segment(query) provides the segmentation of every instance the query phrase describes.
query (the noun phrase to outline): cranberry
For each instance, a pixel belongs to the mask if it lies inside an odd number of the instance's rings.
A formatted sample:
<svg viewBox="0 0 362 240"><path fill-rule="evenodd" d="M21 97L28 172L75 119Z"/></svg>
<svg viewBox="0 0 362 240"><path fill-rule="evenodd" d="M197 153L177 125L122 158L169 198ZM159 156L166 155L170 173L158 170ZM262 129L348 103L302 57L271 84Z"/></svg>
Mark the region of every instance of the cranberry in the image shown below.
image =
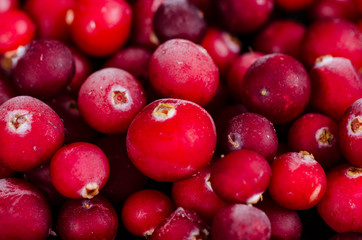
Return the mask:
<svg viewBox="0 0 362 240"><path fill-rule="evenodd" d="M153 28L158 39L162 42L164 42L171 39L178 38L186 39L198 43L200 43L206 33L207 29L207 24L204 18L203 13L199 10L197 6L186 0L164 0L158 8L155 13L153 17Z"/></svg>
<svg viewBox="0 0 362 240"><path fill-rule="evenodd" d="M242 102L241 97L239 93L239 89L241 89L242 82L245 74L248 69L256 60L265 55L264 53L258 52L247 52L240 55L232 62L230 67L226 75L226 86L232 97L234 99L239 102Z"/></svg>
<svg viewBox="0 0 362 240"><path fill-rule="evenodd" d="M221 208L225 207L228 203L221 199L214 191L211 185L210 179L211 171L211 166L207 166L192 177L174 182L172 186L172 197L174 202L176 206L191 210L193 211L205 221L208 223L211 223L214 216Z"/></svg>
<svg viewBox="0 0 362 240"><path fill-rule="evenodd" d="M291 19L287 19L285 20L275 20L271 22L262 30L256 35L254 43L254 47L256 51L268 53L283 53L294 57L295 58L300 59L300 47L303 38L306 31L306 27L301 23Z"/></svg>
<svg viewBox="0 0 362 240"><path fill-rule="evenodd" d="M244 34L250 33L255 31L259 29L268 19L274 7L274 1L270 0L261 1L257 0L215 0L215 6L221 18L221 20L228 30L235 33Z"/></svg>
<svg viewBox="0 0 362 240"><path fill-rule="evenodd" d="M13 177L16 173L16 172L8 168L1 165L0 166L0 179L2 178Z"/></svg>
<svg viewBox="0 0 362 240"><path fill-rule="evenodd" d="M313 22L307 29L301 48L303 60L307 66L312 66L318 57L324 56L329 54L335 57L342 57L350 59L353 64L358 68L362 68L362 58L360 57L362 53L362 33L355 24L341 19L333 19L327 20Z"/></svg>
<svg viewBox="0 0 362 240"><path fill-rule="evenodd" d="M362 141L362 97L350 105L350 106L345 112L341 119L339 123L339 135L340 145L343 155L350 163L359 167L362 167L362 158L361 160L362 149L360 148L360 144Z"/></svg>
<svg viewBox="0 0 362 240"><path fill-rule="evenodd" d="M156 35L153 28L153 17L155 13L164 0L136 0L132 6L133 14L133 22L131 39L133 43L138 45L152 49L157 47L159 44L159 40Z"/></svg>
<svg viewBox="0 0 362 240"><path fill-rule="evenodd" d="M265 213L261 210L251 205L239 204L235 204L225 207L218 212L214 218L211 229L211 236L213 240L221 240L225 239L232 240L242 240L246 239L253 240L265 240L270 239L271 235L271 225L270 221Z"/></svg>
<svg viewBox="0 0 362 240"><path fill-rule="evenodd" d="M84 142L79 142L70 144L59 149L52 158L50 164L50 174L51 180L55 188L63 195L69 198L91 198L97 195L99 191L105 184L109 176L109 165L108 160L104 152L100 148L93 144Z"/></svg>
<svg viewBox="0 0 362 240"><path fill-rule="evenodd" d="M0 180L0 225L1 239L37 240L46 240L51 230L52 217L50 208L46 200L36 187L23 180L14 178L5 178Z"/></svg>
<svg viewBox="0 0 362 240"><path fill-rule="evenodd" d="M214 123L211 117L203 108L196 104L185 100L175 99L159 99L149 104L144 108L140 112L133 120L128 130L127 137L127 150L130 158L137 168L147 176L158 181L173 181L189 177L207 165L210 161L213 155L216 144L216 131Z"/></svg>
<svg viewBox="0 0 362 240"><path fill-rule="evenodd" d="M325 172L319 163L307 152L290 152L277 156L271 164L272 174L271 181L268 189L271 196L276 203L286 208L294 210L301 210L308 209L316 205L322 198L326 190L326 184L327 184Z"/></svg>
<svg viewBox="0 0 362 240"><path fill-rule="evenodd" d="M219 70L206 50L199 45L187 40L181 39L172 39L162 44L156 49L152 55L150 63L150 81L152 85L158 93L165 97L178 98L189 100L194 102L203 106L210 102L217 90L219 82Z"/></svg>
<svg viewBox="0 0 362 240"><path fill-rule="evenodd" d="M297 240L301 239L303 227L302 223L297 211L284 208L275 203L271 198L267 196L268 197L263 197L263 201L258 202L255 206L265 212L269 219L271 224L271 239Z"/></svg>
<svg viewBox="0 0 362 240"><path fill-rule="evenodd" d="M9 51L16 50L20 46L24 46L31 42L35 36L35 32L36 26L28 15L28 14L21 10L14 9L1 13L0 14L0 54L3 54Z"/></svg>
<svg viewBox="0 0 362 240"><path fill-rule="evenodd" d="M25 172L24 172L23 176L25 180L31 183L38 188L45 197L50 204L54 206L56 206L60 205L64 202L66 198L59 193L54 187L51 181L50 175L49 164L47 164L38 168Z"/></svg>
<svg viewBox="0 0 362 240"><path fill-rule="evenodd" d="M37 36L41 38L52 38L63 41L70 41L70 31L69 26L66 21L67 21L66 16L68 10L73 9L77 1L75 0L61 0L56 2L44 0L30 0L25 2L25 10L31 17L34 21L37 26Z"/></svg>
<svg viewBox="0 0 362 240"><path fill-rule="evenodd" d="M309 113L302 116L295 121L290 128L288 135L288 142L291 151L306 151L311 153L317 161L321 164L324 169L328 169L337 164L341 160L342 156L339 146L338 135L338 123L332 119L320 113Z"/></svg>
<svg viewBox="0 0 362 240"><path fill-rule="evenodd" d="M339 120L345 111L353 102L362 97L362 78L360 78L358 71L353 65L349 59L340 57L333 57L328 55L317 59L317 60L310 72L310 77L312 85L311 105L320 111L333 118Z"/></svg>
<svg viewBox="0 0 362 240"><path fill-rule="evenodd" d="M240 149L247 149L252 150L262 155L268 162L272 162L272 161L276 154L278 147L278 140L276 132L272 123L268 119L261 115L254 113L243 113L236 116L229 120L225 131L223 134L223 139L224 148L225 152L229 152Z"/></svg>
<svg viewBox="0 0 362 240"><path fill-rule="evenodd" d="M126 132L131 122L135 116L146 104L146 97L143 88L137 79L135 78L129 73L123 70L115 68L104 68L92 74L87 78L80 88L78 96L78 104L81 114L87 123L95 129L100 132L113 134Z"/></svg>
<svg viewBox="0 0 362 240"><path fill-rule="evenodd" d="M101 148L105 153L109 161L110 167L110 174L106 184L101 191L101 195L105 197L113 203L115 204L119 204L123 203L126 198L133 193L142 189L145 188L148 182L148 178L144 175L138 171L138 170L132 163L127 154L126 145L126 134L119 134L117 135L110 135L104 136L96 141L95 144Z"/></svg>
<svg viewBox="0 0 362 240"><path fill-rule="evenodd" d="M98 1L78 0L72 12L68 12L69 18L74 18L70 20L71 37L79 48L88 54L98 57L106 56L114 53L123 46L129 37L132 19L132 10L129 4L124 0L102 0Z"/></svg>
<svg viewBox="0 0 362 240"><path fill-rule="evenodd" d="M358 168L348 164L342 164L330 170L327 174L327 189L325 195L317 206L317 209L320 215L329 226L334 230L338 232L361 232L362 224L360 220L362 212L360 210L362 206L362 201L360 192L362 181L362 168Z"/></svg>
<svg viewBox="0 0 362 240"><path fill-rule="evenodd" d="M309 102L311 90L311 83L307 72L301 63L289 55L281 54L268 54L255 61L249 68L245 75L239 90L243 103L249 111L256 112L263 115L275 124L290 122L303 112Z"/></svg>
<svg viewBox="0 0 362 240"><path fill-rule="evenodd" d="M329 19L334 19L338 18L347 20L352 21L356 20L359 17L357 8L353 0L318 0L320 1L315 1L313 5L308 10L308 14L309 16L313 21Z"/></svg>
<svg viewBox="0 0 362 240"><path fill-rule="evenodd" d="M18 171L28 171L48 162L52 155L62 146L64 139L64 128L61 120L57 114L47 105L43 102L35 98L28 96L18 96L8 100L0 106L0 164L13 170Z"/></svg>
<svg viewBox="0 0 362 240"><path fill-rule="evenodd" d="M240 150L236 150L228 154L216 161L213 165L210 177L211 185L217 195L218 195L223 199L230 202L253 204L259 201L262 195L267 188L269 184L271 176L271 169L268 162L259 154L250 150L242 149Z"/></svg>
<svg viewBox="0 0 362 240"><path fill-rule="evenodd" d="M201 43L201 46L205 48L216 64L219 68L220 72L225 74L232 63L238 56L241 50L241 42L234 36L230 34L230 33L214 27L210 27L207 31L206 34Z"/></svg>
<svg viewBox="0 0 362 240"><path fill-rule="evenodd" d="M152 234L155 228L167 217L173 212L174 206L171 200L168 196L161 192L156 190L149 189L145 189L134 193L128 197L123 205L121 214L123 223L126 229L133 234L137 236L143 236L149 238Z"/></svg>
<svg viewBox="0 0 362 240"><path fill-rule="evenodd" d="M67 240L75 239L80 240L95 240L100 239L107 240L111 240L115 239L118 227L118 217L116 211L109 201L104 198L98 196L92 199L69 199L63 204L59 212L56 227L62 239Z"/></svg>
<svg viewBox="0 0 362 240"><path fill-rule="evenodd" d="M18 8L19 2L18 0L4 0L0 2L0 13L2 13L8 11L12 9L14 9Z"/></svg>
<svg viewBox="0 0 362 240"><path fill-rule="evenodd" d="M62 92L71 80L74 75L75 68L73 55L72 54L68 47L59 41L51 39L36 39L26 46L21 54L14 59L14 65L12 71L12 77L19 92L23 94L30 95L39 98L50 98Z"/></svg>
<svg viewBox="0 0 362 240"><path fill-rule="evenodd" d="M171 240L196 239L201 240L205 240L209 239L210 230L208 225L205 224L193 211L185 209L178 207L174 212L158 225L158 226L154 231L150 239L151 240L162 240L166 239Z"/></svg>
<svg viewBox="0 0 362 240"><path fill-rule="evenodd" d="M318 1L319 0L275 0L275 4L278 8L279 7L285 11L292 12L294 12L304 10L310 6L314 3Z"/></svg>

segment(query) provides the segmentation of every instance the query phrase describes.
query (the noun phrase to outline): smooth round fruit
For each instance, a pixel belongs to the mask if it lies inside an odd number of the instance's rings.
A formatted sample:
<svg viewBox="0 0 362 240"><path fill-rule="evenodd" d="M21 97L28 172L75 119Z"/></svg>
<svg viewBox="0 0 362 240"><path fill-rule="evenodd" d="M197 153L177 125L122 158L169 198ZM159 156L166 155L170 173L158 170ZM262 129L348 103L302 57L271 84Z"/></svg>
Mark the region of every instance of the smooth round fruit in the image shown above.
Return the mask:
<svg viewBox="0 0 362 240"><path fill-rule="evenodd" d="M132 122L128 130L127 137L127 151L131 160L138 169L147 176L158 181L174 181L189 177L207 165L210 161L214 152L216 144L216 129L212 118L203 108L193 102L177 99L159 99L149 104L139 112Z"/></svg>
<svg viewBox="0 0 362 240"><path fill-rule="evenodd" d="M98 194L100 189L104 186L109 176L109 165L108 160L104 152L100 148L93 144L84 142L77 142L65 146L59 149L52 158L50 164L50 174L51 180L56 190L66 197L75 199L80 198L92 198Z"/></svg>
<svg viewBox="0 0 362 240"><path fill-rule="evenodd" d="M46 240L50 232L52 223L52 214L49 206L46 200L36 187L23 180L14 178L5 178L0 180L0 240L7 240L13 239L20 240Z"/></svg>
<svg viewBox="0 0 362 240"><path fill-rule="evenodd" d="M63 124L59 116L47 105L43 102L35 98L28 96L17 96L8 100L0 106L0 164L13 170L18 171L28 171L48 162L55 152L63 145L65 132Z"/></svg>

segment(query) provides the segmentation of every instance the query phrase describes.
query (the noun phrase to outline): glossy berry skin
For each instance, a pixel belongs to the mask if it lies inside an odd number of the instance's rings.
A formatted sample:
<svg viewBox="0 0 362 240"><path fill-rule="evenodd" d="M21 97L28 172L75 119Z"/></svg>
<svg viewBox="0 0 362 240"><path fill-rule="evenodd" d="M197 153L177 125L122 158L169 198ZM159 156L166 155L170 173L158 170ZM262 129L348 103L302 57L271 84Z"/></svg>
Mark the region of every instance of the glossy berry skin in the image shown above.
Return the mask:
<svg viewBox="0 0 362 240"><path fill-rule="evenodd" d="M91 198L97 195L99 191L105 184L109 176L109 165L107 157L101 149L94 144L83 142L77 142L65 146L59 149L52 158L50 164L50 174L51 180L56 190L66 197L75 199L82 198Z"/></svg>
<svg viewBox="0 0 362 240"><path fill-rule="evenodd" d="M228 32L214 27L209 27L200 45L205 48L214 61L218 67L221 73L225 74L234 60L237 58L242 48L241 43L236 37L232 35Z"/></svg>
<svg viewBox="0 0 362 240"><path fill-rule="evenodd" d="M162 44L153 52L150 63L150 83L159 94L164 97L177 98L188 100L203 106L210 102L217 90L219 82L219 70L206 50L199 45L188 40L180 39L172 39Z"/></svg>
<svg viewBox="0 0 362 240"><path fill-rule="evenodd" d="M9 10L18 8L19 2L18 0L3 0L0 5L0 13L3 13L9 11Z"/></svg>
<svg viewBox="0 0 362 240"><path fill-rule="evenodd" d="M118 217L114 208L110 202L104 198L98 196L92 199L68 199L62 206L59 212L56 227L61 238L65 240L95 240L99 239L108 240L114 240L117 233L118 225Z"/></svg>
<svg viewBox="0 0 362 240"><path fill-rule="evenodd" d="M261 210L251 205L239 204L233 204L222 209L218 212L214 218L211 229L211 236L213 240L221 240L225 239L232 240L242 240L246 239L251 240L265 240L270 239L271 235L271 225L270 221L265 213Z"/></svg>
<svg viewBox="0 0 362 240"><path fill-rule="evenodd" d="M61 42L53 39L35 39L30 44L25 47L24 51L15 62L12 71L12 77L18 91L22 94L29 95L43 99L48 98L48 99L60 94L65 88L74 76L75 66L74 59L72 54L68 47Z"/></svg>
<svg viewBox="0 0 362 240"><path fill-rule="evenodd" d="M3 54L9 51L16 50L20 46L24 46L32 41L35 35L36 26L32 20L26 12L17 9L13 9L0 14L0 54Z"/></svg>
<svg viewBox="0 0 362 240"><path fill-rule="evenodd" d="M1 231L0 239L3 240L15 239L22 240L46 240L49 234L52 223L52 216L50 208L46 200L36 187L21 179L11 178L0 179L0 233Z"/></svg>
<svg viewBox="0 0 362 240"><path fill-rule="evenodd" d="M248 149L256 152L263 156L268 162L272 162L277 152L278 146L278 140L276 131L272 123L268 119L263 116L259 114L253 113L244 113L236 116L232 118L228 121L226 129L223 134L223 138L224 150L226 153L240 149Z"/></svg>
<svg viewBox="0 0 362 240"><path fill-rule="evenodd" d="M129 73L121 69L115 68L104 68L92 74L85 80L80 89L78 95L78 106L81 114L86 122L96 130L103 133L111 133L113 134L126 132L131 122L135 116L146 104L146 97L143 88L137 79L135 78Z"/></svg>
<svg viewBox="0 0 362 240"><path fill-rule="evenodd" d="M362 58L360 57L362 53L362 34L356 25L348 21L340 19L332 19L330 20L325 20L317 21L308 27L301 48L303 61L308 66L312 66L315 62L317 58L329 54L335 57L342 57L350 59L353 65L354 65L358 68L362 68Z"/></svg>
<svg viewBox="0 0 362 240"><path fill-rule="evenodd" d="M309 18L313 21L323 20L336 19L343 19L351 22L355 21L359 18L358 11L358 7L353 0L323 0L321 1L315 1L312 5L308 10Z"/></svg>
<svg viewBox="0 0 362 240"><path fill-rule="evenodd" d="M140 112L133 120L128 130L127 137L127 151L131 160L138 169L147 176L158 181L174 181L189 177L207 165L210 161L213 155L216 144L216 131L214 123L210 115L201 107L193 102L177 99L159 99L149 104L144 108Z"/></svg>
<svg viewBox="0 0 362 240"><path fill-rule="evenodd" d="M45 0L29 0L31 1L26 1L25 8L26 11L31 17L34 21L37 27L37 38L51 38L63 41L70 41L70 31L66 15L69 9L73 9L76 3L76 0L62 0L54 2Z"/></svg>
<svg viewBox="0 0 362 240"><path fill-rule="evenodd" d="M263 1L251 0L217 0L215 2L215 6L224 25L228 30L234 33L241 34L245 34L253 32L260 28L267 20L274 7L274 2L270 0Z"/></svg>
<svg viewBox="0 0 362 240"><path fill-rule="evenodd" d="M121 213L122 219L124 226L128 231L134 235L142 237L147 237L151 236L155 228L167 217L174 211L174 207L173 203L169 197L163 193L157 190L149 189L145 189L136 192L129 196L124 203L122 209Z"/></svg>
<svg viewBox="0 0 362 240"><path fill-rule="evenodd" d="M362 120L362 97L349 106L342 117L339 123L339 133L340 147L344 156L348 162L355 166L362 167L362 161L361 157L362 151L360 147L362 140L362 124L361 126Z"/></svg>
<svg viewBox="0 0 362 240"><path fill-rule="evenodd" d="M321 164L324 169L328 169L338 163L342 157L341 151L339 147L338 132L338 123L331 118L319 113L309 113L302 116L295 121L294 121L289 130L288 135L288 144L291 151L306 151L312 154L317 161Z"/></svg>
<svg viewBox="0 0 362 240"><path fill-rule="evenodd" d="M210 239L210 229L208 225L199 218L196 213L190 210L179 207L173 212L163 221L162 221L154 231L150 239L151 240L162 240L166 239L171 240L177 240L192 239L205 240Z"/></svg>
<svg viewBox="0 0 362 240"><path fill-rule="evenodd" d="M213 218L218 211L222 208L228 205L228 203L221 199L214 191L211 185L210 179L211 171L211 165L209 165L190 178L180 180L173 183L172 188L172 198L177 207L182 207L194 211L201 218L206 222L210 224Z"/></svg>
<svg viewBox="0 0 362 240"><path fill-rule="evenodd" d="M349 164L342 164L330 170L327 174L327 190L325 195L317 206L318 212L323 219L331 228L337 232L362 232L361 216L362 210L361 212L362 202L361 195L362 173L362 169L353 166Z"/></svg>
<svg viewBox="0 0 362 240"><path fill-rule="evenodd" d="M200 43L206 33L207 29L207 24L204 18L204 15L197 6L188 1L184 0L165 0L158 8L153 17L153 28L156 35L158 39L162 42L172 39L177 38L186 39L196 43Z"/></svg>
<svg viewBox="0 0 362 240"><path fill-rule="evenodd" d="M241 98L243 103L249 111L252 111L263 115L275 124L280 124L288 122L294 119L301 114L309 102L311 91L311 85L309 77L304 67L299 61L288 55L275 53L277 54L268 54L255 61L249 68L245 75L240 90Z"/></svg>
<svg viewBox="0 0 362 240"><path fill-rule="evenodd" d="M132 18L132 10L129 4L123 0L105 0L97 1L79 0L76 5L73 12L74 18L70 26L72 39L81 50L90 55L97 57L107 56L114 53L124 45L130 34Z"/></svg>
<svg viewBox="0 0 362 240"><path fill-rule="evenodd" d="M261 196L268 187L271 176L271 169L267 160L257 153L250 150L242 149L233 151L216 161L213 165L210 177L211 185L217 195L228 202L254 204L260 200Z"/></svg>
<svg viewBox="0 0 362 240"><path fill-rule="evenodd" d="M28 171L48 162L53 154L62 146L64 139L64 129L62 121L56 113L47 105L43 102L35 98L28 96L18 96L10 99L1 105L0 110L0 164L13 170L18 171Z"/></svg>
<svg viewBox="0 0 362 240"><path fill-rule="evenodd" d="M328 55L317 59L317 60L309 73L312 85L311 105L323 113L339 121L343 114L346 110L353 102L362 97L362 80L358 71L349 59L341 57L333 57Z"/></svg>
<svg viewBox="0 0 362 240"><path fill-rule="evenodd" d="M297 59L301 58L300 57L300 46L302 42L304 35L306 31L306 27L299 22L289 19L284 20L276 20L271 22L263 29L259 32L255 38L254 43L254 48L256 51L268 53L283 53L291 56Z"/></svg>
<svg viewBox="0 0 362 240"><path fill-rule="evenodd" d="M326 190L326 184L327 184L325 172L321 166L313 157L313 156L306 152L290 152L277 156L271 164L272 174L271 181L268 189L270 195L275 202L283 207L294 210L303 210L308 209L316 205L322 198Z"/></svg>

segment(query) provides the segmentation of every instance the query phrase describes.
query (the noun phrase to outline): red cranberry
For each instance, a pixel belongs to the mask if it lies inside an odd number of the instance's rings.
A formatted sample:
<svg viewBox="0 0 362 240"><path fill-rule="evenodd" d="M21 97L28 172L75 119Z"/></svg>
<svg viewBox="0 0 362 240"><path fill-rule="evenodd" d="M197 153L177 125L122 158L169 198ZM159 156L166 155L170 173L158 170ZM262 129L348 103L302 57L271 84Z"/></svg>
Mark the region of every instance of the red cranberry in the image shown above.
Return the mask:
<svg viewBox="0 0 362 240"><path fill-rule="evenodd" d="M172 186L172 197L174 202L176 206L191 210L193 211L205 221L208 223L211 223L213 218L217 212L228 204L219 197L214 191L211 185L210 178L211 170L211 166L207 166L199 172L192 177L174 182Z"/></svg>
<svg viewBox="0 0 362 240"><path fill-rule="evenodd" d="M177 240L192 239L205 240L209 239L210 230L208 225L207 225L199 218L195 212L179 207L169 216L162 222L158 226L154 231L150 239L151 240Z"/></svg>
<svg viewBox="0 0 362 240"><path fill-rule="evenodd" d="M362 137L362 97L356 101L346 110L339 123L339 137L340 145L343 155L350 163L359 167L362 167L362 161L361 157L362 151L361 147Z"/></svg>
<svg viewBox="0 0 362 240"><path fill-rule="evenodd" d="M0 164L13 170L18 171L28 171L48 162L52 155L62 146L64 139L64 128L61 120L57 114L47 105L43 102L35 98L28 96L19 96L10 99L0 106Z"/></svg>
<svg viewBox="0 0 362 240"><path fill-rule="evenodd" d="M0 2L0 13L2 13L8 11L12 9L14 9L18 8L19 2L19 0L4 0Z"/></svg>
<svg viewBox="0 0 362 240"><path fill-rule="evenodd" d="M99 57L106 56L114 53L123 46L129 38L132 19L132 10L129 4L124 0L101 0L97 1L79 0L77 2L73 12L67 14L74 19L70 21L71 37L78 47L88 54Z"/></svg>
<svg viewBox="0 0 362 240"><path fill-rule="evenodd" d="M288 136L288 142L291 151L306 151L311 153L317 161L321 164L324 169L328 169L337 164L341 160L342 156L339 146L338 135L338 123L332 119L324 115L317 113L309 113L302 116L295 121L290 128Z"/></svg>
<svg viewBox="0 0 362 240"><path fill-rule="evenodd" d="M331 20L317 21L308 27L301 48L303 60L307 66L312 66L317 58L329 54L335 57L342 57L350 59L353 64L358 68L362 68L362 58L360 57L362 54L362 33L355 24L341 19L333 19Z"/></svg>
<svg viewBox="0 0 362 240"><path fill-rule="evenodd" d="M264 157L268 162L272 162L276 154L278 147L278 140L276 132L272 123L266 118L261 115L254 113L243 113L236 116L229 120L225 132L223 133L223 137L224 151L229 152L234 151L240 149L247 149L252 150L258 153Z"/></svg>
<svg viewBox="0 0 362 240"><path fill-rule="evenodd" d="M159 40L154 32L153 27L153 17L155 13L159 7L165 0L136 0L132 6L133 14L133 22L131 39L133 43L138 45L152 49L157 47L159 44Z"/></svg>
<svg viewBox="0 0 362 240"><path fill-rule="evenodd" d="M92 74L87 78L80 88L78 96L78 104L81 114L87 123L99 132L108 133L113 133L111 134L126 132L132 120L135 116L146 104L146 97L143 88L137 79L135 78L129 73L123 70L115 68L104 68Z"/></svg>
<svg viewBox="0 0 362 240"><path fill-rule="evenodd" d="M357 8L353 0L320 0L318 1L314 1L314 4L308 10L309 17L314 21L320 20L331 19L336 19L338 18L347 20L352 21L356 20L359 17Z"/></svg>
<svg viewBox="0 0 362 240"><path fill-rule="evenodd" d="M186 39L192 41L196 43L200 43L207 31L207 26L206 22L204 18L204 14L199 10L197 6L186 0L165 0L158 8L155 13L153 17L153 28L156 35L161 42L164 42L171 39L178 38Z"/></svg>
<svg viewBox="0 0 362 240"><path fill-rule="evenodd" d="M239 102L241 102L241 97L239 91L239 89L241 89L242 82L245 74L248 69L256 60L265 55L264 53L258 52L246 52L237 57L231 64L226 76L226 86L232 97L234 99Z"/></svg>
<svg viewBox="0 0 362 240"><path fill-rule="evenodd" d="M256 51L268 53L283 53L294 57L295 58L299 59L300 55L300 47L303 38L306 31L306 27L301 23L291 19L284 20L276 20L270 23L262 30L256 35L254 43L254 47Z"/></svg>
<svg viewBox="0 0 362 240"><path fill-rule="evenodd" d="M271 223L271 239L296 240L301 239L303 227L302 223L297 211L284 208L275 203L270 197L263 197L263 200L257 203L255 206L265 212L269 219Z"/></svg>
<svg viewBox="0 0 362 240"><path fill-rule="evenodd" d="M101 138L94 143L101 148L105 153L109 161L110 167L110 174L106 184L101 191L101 195L105 197L113 203L116 204L120 204L130 195L135 192L144 188L148 182L148 178L140 172L138 170L133 164L129 158L127 154L126 145L126 134L121 134L117 135L108 135Z"/></svg>
<svg viewBox="0 0 362 240"><path fill-rule="evenodd" d="M2 178L13 177L16 173L16 172L8 168L1 165L0 166L0 179Z"/></svg>
<svg viewBox="0 0 362 240"><path fill-rule="evenodd" d="M338 232L361 232L362 224L360 220L362 217L362 200L360 191L362 182L362 168L358 168L348 164L342 164L329 171L327 175L327 190L325 195L317 206L317 209L320 215L329 226L334 230Z"/></svg>
<svg viewBox="0 0 362 240"><path fill-rule="evenodd" d="M272 174L271 181L268 189L271 196L276 203L286 208L294 210L301 210L308 209L316 205L322 198L326 190L326 176L324 171L320 164L313 158L313 156L306 152L290 152L277 156L271 164Z"/></svg>
<svg viewBox="0 0 362 240"><path fill-rule="evenodd" d="M74 59L72 54L68 47L59 41L51 39L36 39L26 46L23 53L16 59L14 59L14 66L12 70L12 77L19 92L23 94L30 95L39 98L50 98L62 92L74 76L75 67L74 63Z"/></svg>
<svg viewBox="0 0 362 240"><path fill-rule="evenodd" d="M69 26L66 21L66 17L67 11L73 8L78 0L61 0L56 2L45 0L28 0L25 4L25 10L31 17L34 21L37 26L37 36L41 38L52 38L63 41L70 41L70 31Z"/></svg>
<svg viewBox="0 0 362 240"><path fill-rule="evenodd" d="M31 183L39 189L51 205L58 205L62 204L65 200L66 198L59 193L54 187L51 181L50 174L49 165L47 164L35 169L28 171L23 174L24 179L29 182Z"/></svg>
<svg viewBox="0 0 362 240"><path fill-rule="evenodd" d="M219 74L218 69L210 56L204 48L190 41L182 39L172 39L160 45L154 52L151 58L150 65L150 81L155 90L161 95L165 97L179 98L192 101L203 106L210 102L217 90L219 82Z"/></svg>
<svg viewBox="0 0 362 240"><path fill-rule="evenodd" d="M155 228L167 217L173 212L174 206L171 200L168 196L161 192L156 190L149 189L145 189L134 193L128 197L123 205L121 214L123 223L126 229L133 234L137 236L143 236L149 238L152 234Z"/></svg>
<svg viewBox="0 0 362 240"><path fill-rule="evenodd" d="M44 196L32 185L23 180L14 178L5 178L0 180L0 225L1 239L34 240L46 240L51 230L52 217L50 208Z"/></svg>
<svg viewBox="0 0 362 240"><path fill-rule="evenodd" d="M360 78L358 70L354 67L349 59L338 57L333 57L328 55L318 59L310 71L310 77L312 85L311 105L325 114L337 120L340 119L345 111L353 102L362 97L362 78Z"/></svg>
<svg viewBox="0 0 362 240"><path fill-rule="evenodd" d="M231 240L242 240L246 239L253 240L265 240L270 239L271 235L271 225L270 221L265 213L261 210L251 205L237 204L233 204L222 209L218 212L214 218L212 225L211 232L211 236L213 240L222 240L226 239Z"/></svg>
<svg viewBox="0 0 362 240"><path fill-rule="evenodd" d="M1 13L0 14L0 54L3 54L9 51L16 50L20 46L24 46L31 42L35 36L35 32L36 26L28 15L28 14L20 10L14 9Z"/></svg>
<svg viewBox="0 0 362 240"><path fill-rule="evenodd" d="M267 188L269 184L271 176L271 169L266 159L259 154L250 150L242 149L240 150L236 150L226 155L218 160L213 164L210 179L212 187L217 195L218 195L223 199L230 202L253 204L259 201L262 195Z"/></svg>
<svg viewBox="0 0 362 240"><path fill-rule="evenodd" d="M109 176L109 165L107 157L101 149L94 144L82 142L78 142L70 144L59 149L52 158L50 164L50 174L51 180L55 188L63 195L70 198L91 198L97 195L99 191L105 184Z"/></svg>
<svg viewBox="0 0 362 240"><path fill-rule="evenodd" d="M149 79L149 66L150 60L152 53L151 51L141 47L135 46L129 46L131 47L124 48L108 59L104 66L105 67L110 67L119 68L124 70L128 72L141 81Z"/></svg>
<svg viewBox="0 0 362 240"><path fill-rule="evenodd" d="M232 63L237 57L241 50L241 43L236 37L231 35L230 33L214 27L210 27L207 31L206 34L201 43L201 46L205 48L214 61L218 67L221 73L226 73L229 67Z"/></svg>
<svg viewBox="0 0 362 240"><path fill-rule="evenodd" d="M279 124L289 122L297 117L306 107L309 102L311 90L311 84L308 74L302 64L291 56L283 54L268 54L255 61L249 68L245 75L239 90L243 103L249 111L256 112L263 115L275 124Z"/></svg>
<svg viewBox="0 0 362 240"><path fill-rule="evenodd" d="M216 131L214 123L211 117L203 108L196 104L185 100L175 99L160 99L151 103L141 110L139 114L134 118L128 130L127 137L127 150L130 158L137 168L147 176L158 181L173 181L188 177L200 170L209 163L214 153L216 142Z"/></svg>
<svg viewBox="0 0 362 240"><path fill-rule="evenodd" d="M275 0L275 5L279 7L285 11L292 12L294 12L304 10L314 3L318 1L319 0Z"/></svg>
<svg viewBox="0 0 362 240"><path fill-rule="evenodd" d="M118 217L116 212L110 202L104 198L98 196L92 199L70 199L65 202L61 208L59 213L56 227L62 239L67 240L77 239L78 240L95 240L100 239L107 240L111 240L115 239L118 227Z"/></svg>
<svg viewBox="0 0 362 240"><path fill-rule="evenodd" d="M274 1L270 0L261 1L257 0L216 0L215 2L215 6L220 16L223 23L227 29L233 32L240 34L245 34L253 32L257 30L268 20L269 16L272 11L274 7Z"/></svg>

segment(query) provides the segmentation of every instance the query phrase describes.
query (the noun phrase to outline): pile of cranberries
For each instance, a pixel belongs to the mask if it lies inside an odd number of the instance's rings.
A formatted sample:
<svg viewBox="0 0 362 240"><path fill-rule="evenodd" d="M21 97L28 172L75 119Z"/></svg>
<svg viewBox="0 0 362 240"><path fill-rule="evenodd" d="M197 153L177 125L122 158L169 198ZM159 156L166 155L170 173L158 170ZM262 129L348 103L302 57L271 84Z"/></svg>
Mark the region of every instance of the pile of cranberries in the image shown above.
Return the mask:
<svg viewBox="0 0 362 240"><path fill-rule="evenodd" d="M42 0L0 0L0 240L143 240L296 240L301 239L362 240L362 0Z"/></svg>

